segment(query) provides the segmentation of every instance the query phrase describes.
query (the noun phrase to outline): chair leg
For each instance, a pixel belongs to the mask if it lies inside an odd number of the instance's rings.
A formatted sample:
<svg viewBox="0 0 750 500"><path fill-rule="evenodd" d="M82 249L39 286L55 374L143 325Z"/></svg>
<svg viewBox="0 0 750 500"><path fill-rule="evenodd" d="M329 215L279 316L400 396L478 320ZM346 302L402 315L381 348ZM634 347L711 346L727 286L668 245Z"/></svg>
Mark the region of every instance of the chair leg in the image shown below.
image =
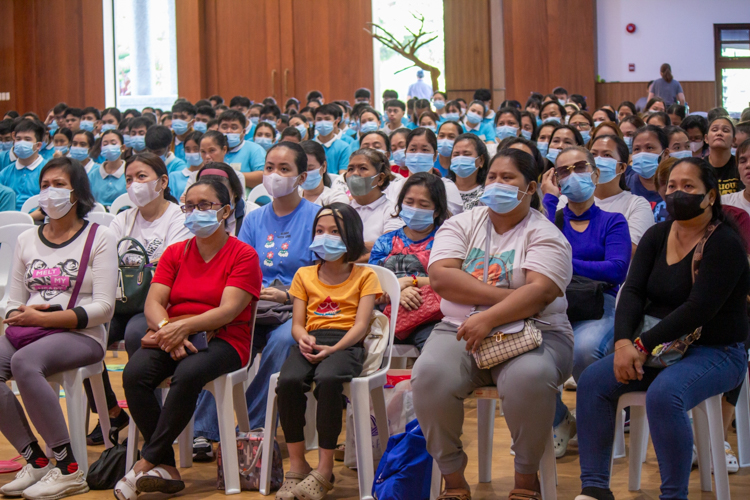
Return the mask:
<svg viewBox="0 0 750 500"><path fill-rule="evenodd" d="M550 431L550 437L546 444L540 465L540 476L542 500L557 500L557 479L556 460L554 452L554 441L552 431Z"/></svg>
<svg viewBox="0 0 750 500"><path fill-rule="evenodd" d="M247 404L245 393L244 382L233 385L232 389L233 397L233 405L240 432L246 433L250 431L250 427Z"/></svg>
<svg viewBox="0 0 750 500"><path fill-rule="evenodd" d="M126 461L126 472L130 471L137 460L138 450L139 432L137 426L132 418L128 428L128 437Z"/></svg>
<svg viewBox="0 0 750 500"><path fill-rule="evenodd" d="M227 377L225 376L212 382L213 393L216 400L218 415L224 477L226 495L239 494L240 490L239 463L238 459L233 407L232 403L233 393L232 387L227 383Z"/></svg>
<svg viewBox="0 0 750 500"><path fill-rule="evenodd" d="M267 400L266 416L265 420L266 424L262 445L261 468L261 472L259 490L262 495L267 495L272 494L270 490L272 457L276 432L277 410L277 401L276 390L279 374L277 373L271 376L269 384L269 388Z"/></svg>
<svg viewBox="0 0 750 500"><path fill-rule="evenodd" d="M636 491L640 490L642 466L643 448L648 442L646 416L646 409L642 406L630 406L630 439L629 462L629 476L628 487L629 491Z"/></svg>
<svg viewBox="0 0 750 500"><path fill-rule="evenodd" d="M372 449L371 422L370 413L370 395L368 383L362 380L354 379L350 384L351 400L353 415L356 449L357 470L358 476L360 499L372 498L372 486L374 479L374 463Z"/></svg>
<svg viewBox="0 0 750 500"><path fill-rule="evenodd" d="M694 430L694 439L697 450L699 470L701 486L701 490L709 492L712 491L711 467L710 437L708 417L705 402L702 402L692 410ZM723 440L721 447L723 451Z"/></svg>
<svg viewBox="0 0 750 500"><path fill-rule="evenodd" d="M479 479L479 483L487 483L491 482L491 476L493 444L495 415L495 399L477 399L477 406L478 445Z"/></svg>
<svg viewBox="0 0 750 500"><path fill-rule="evenodd" d="M390 434L388 423L384 391L383 386L374 388L370 393L378 433L379 449L380 457L385 450Z"/></svg>
<svg viewBox="0 0 750 500"><path fill-rule="evenodd" d="M307 400L305 416L306 425L304 429L305 443L307 451L318 449L318 436L316 424L317 401L312 391L306 393ZM267 421L265 425L269 425Z"/></svg>
<svg viewBox="0 0 750 500"><path fill-rule="evenodd" d="M88 470L88 461L86 439L86 433L84 427L85 416L84 411L84 398L82 380L78 374L78 369L65 374L64 386L66 397L68 421L71 447L79 467L86 477Z"/></svg>
<svg viewBox="0 0 750 500"><path fill-rule="evenodd" d="M178 444L180 468L190 468L193 464L193 458L192 454L193 446L194 424L194 416L180 434L178 438Z"/></svg>
<svg viewBox="0 0 750 500"><path fill-rule="evenodd" d="M616 459L622 458L626 456L625 445L624 432L624 428L625 410L622 410L617 413L616 420L614 442L613 454L613 458Z"/></svg>
<svg viewBox="0 0 750 500"><path fill-rule="evenodd" d="M108 417L108 411L105 392L103 382L102 374L98 374L89 378L98 415L100 416L99 420L104 438L105 450L114 446L110 441L109 436L111 428L110 421ZM87 410L86 414L88 419L89 412ZM88 426L85 427L86 433L88 430Z"/></svg>
<svg viewBox="0 0 750 500"><path fill-rule="evenodd" d="M724 448L724 435L721 402L722 395L717 395L710 398L703 403L705 405L708 423L709 437L711 445L711 452L714 475L714 480L716 484L716 496L717 500L730 500L730 495L728 475L726 464L726 458Z"/></svg>
<svg viewBox="0 0 750 500"><path fill-rule="evenodd" d="M746 373L745 378L736 407L735 412L736 424L738 440L738 457L740 467L746 467L750 466L750 391L748 375Z"/></svg>
<svg viewBox="0 0 750 500"><path fill-rule="evenodd" d="M437 462L433 459L432 467L431 482L430 496L430 500L436 500L439 495L440 495L441 489L442 476L439 468Z"/></svg>

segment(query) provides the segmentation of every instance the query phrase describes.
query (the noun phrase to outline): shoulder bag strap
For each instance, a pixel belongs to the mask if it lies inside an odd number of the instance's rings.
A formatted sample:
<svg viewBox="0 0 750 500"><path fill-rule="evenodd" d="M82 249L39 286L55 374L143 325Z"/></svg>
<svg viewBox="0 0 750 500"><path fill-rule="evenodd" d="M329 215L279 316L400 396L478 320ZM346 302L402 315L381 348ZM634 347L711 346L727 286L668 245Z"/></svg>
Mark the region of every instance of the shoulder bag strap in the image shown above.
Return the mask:
<svg viewBox="0 0 750 500"><path fill-rule="evenodd" d="M710 223L701 239L695 247L692 263L692 282L695 283L699 270L700 263L702 259L705 245L709 238L721 223L720 221L715 221ZM702 326L699 326L695 331L687 336L684 340L685 344L689 345L696 341L700 338L702 330Z"/></svg>
<svg viewBox="0 0 750 500"><path fill-rule="evenodd" d="M71 295L67 309L71 309L75 306L86 272L96 232L99 226L97 223L92 223L91 227L88 233L80 261L79 268L73 291Z"/></svg>

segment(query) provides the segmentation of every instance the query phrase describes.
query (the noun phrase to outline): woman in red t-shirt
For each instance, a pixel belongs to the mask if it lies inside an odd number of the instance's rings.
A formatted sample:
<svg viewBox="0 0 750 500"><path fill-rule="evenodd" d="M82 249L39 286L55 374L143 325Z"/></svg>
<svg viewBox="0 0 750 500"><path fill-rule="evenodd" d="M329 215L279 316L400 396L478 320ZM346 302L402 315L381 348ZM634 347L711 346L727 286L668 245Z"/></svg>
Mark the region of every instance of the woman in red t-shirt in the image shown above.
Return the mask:
<svg viewBox="0 0 750 500"><path fill-rule="evenodd" d="M222 375L239 369L248 364L251 342L251 301L260 295L261 273L255 249L235 238L229 237L225 229L225 222L231 213L229 192L224 185L215 180L201 179L188 189L182 209L186 214L185 225L196 237L167 247L163 254L151 285L145 307L145 315L159 348L138 350L129 361L123 374L123 385L131 414L145 440L140 460L115 487L115 496L121 500L132 499L140 492L174 493L183 489L184 485L176 468L172 444L192 418L198 396L204 385ZM153 391L170 375L172 379L167 398L161 408ZM189 335L207 331L208 347L200 351L188 339ZM173 321L169 319L184 315L195 316Z"/></svg>

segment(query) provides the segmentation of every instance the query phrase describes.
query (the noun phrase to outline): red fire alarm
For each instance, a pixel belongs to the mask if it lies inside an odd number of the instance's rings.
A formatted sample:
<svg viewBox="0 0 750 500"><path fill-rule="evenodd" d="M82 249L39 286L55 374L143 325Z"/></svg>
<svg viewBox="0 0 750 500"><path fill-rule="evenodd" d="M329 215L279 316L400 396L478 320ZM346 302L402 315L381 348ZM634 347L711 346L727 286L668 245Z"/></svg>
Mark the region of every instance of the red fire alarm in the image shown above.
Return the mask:
<svg viewBox="0 0 750 500"><path fill-rule="evenodd" d="M629 73L630 72L634 72L635 70L635 64L631 63L628 66Z"/></svg>
<svg viewBox="0 0 750 500"><path fill-rule="evenodd" d="M626 27L626 31L631 34L635 32L636 30L636 25L632 23L628 23Z"/></svg>

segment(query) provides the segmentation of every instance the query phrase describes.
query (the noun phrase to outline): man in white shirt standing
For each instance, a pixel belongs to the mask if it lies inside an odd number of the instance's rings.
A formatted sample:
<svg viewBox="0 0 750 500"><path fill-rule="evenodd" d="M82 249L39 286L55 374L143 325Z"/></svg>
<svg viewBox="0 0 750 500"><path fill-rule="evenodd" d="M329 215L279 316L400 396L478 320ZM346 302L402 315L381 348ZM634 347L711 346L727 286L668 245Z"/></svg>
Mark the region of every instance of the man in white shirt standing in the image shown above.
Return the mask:
<svg viewBox="0 0 750 500"><path fill-rule="evenodd" d="M408 94L407 99L415 98L420 99L430 99L433 94L433 90L431 85L423 81L424 75L424 71L420 69L417 72L417 81L411 85L408 90Z"/></svg>

